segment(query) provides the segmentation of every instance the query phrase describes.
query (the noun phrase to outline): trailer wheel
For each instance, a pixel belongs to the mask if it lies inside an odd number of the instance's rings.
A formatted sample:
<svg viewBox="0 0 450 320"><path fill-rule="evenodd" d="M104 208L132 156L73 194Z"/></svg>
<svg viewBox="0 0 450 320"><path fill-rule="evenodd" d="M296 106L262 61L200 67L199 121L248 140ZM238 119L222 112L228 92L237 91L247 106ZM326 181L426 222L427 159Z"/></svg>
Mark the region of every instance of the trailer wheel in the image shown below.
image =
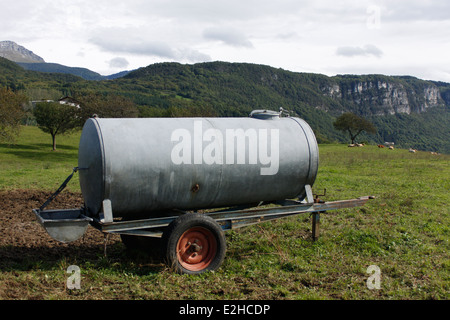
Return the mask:
<svg viewBox="0 0 450 320"><path fill-rule="evenodd" d="M173 266L176 272L190 274L196 274L208 271L217 270L221 265L224 259L226 250L226 244L225 237L221 228L212 218L201 214L193 213L189 213L178 218L170 224L163 234L163 253L169 266Z"/></svg>

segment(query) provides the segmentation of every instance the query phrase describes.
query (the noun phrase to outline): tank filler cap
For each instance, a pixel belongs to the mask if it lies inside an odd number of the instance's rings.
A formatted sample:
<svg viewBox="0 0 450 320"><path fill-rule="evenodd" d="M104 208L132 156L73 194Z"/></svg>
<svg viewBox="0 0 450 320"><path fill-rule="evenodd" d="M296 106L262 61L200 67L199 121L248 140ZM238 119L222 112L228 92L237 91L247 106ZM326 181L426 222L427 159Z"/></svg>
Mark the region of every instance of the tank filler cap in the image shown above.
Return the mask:
<svg viewBox="0 0 450 320"><path fill-rule="evenodd" d="M252 118L267 120L272 120L279 119L280 117L280 113L275 111L269 110L253 110L250 114L249 116Z"/></svg>

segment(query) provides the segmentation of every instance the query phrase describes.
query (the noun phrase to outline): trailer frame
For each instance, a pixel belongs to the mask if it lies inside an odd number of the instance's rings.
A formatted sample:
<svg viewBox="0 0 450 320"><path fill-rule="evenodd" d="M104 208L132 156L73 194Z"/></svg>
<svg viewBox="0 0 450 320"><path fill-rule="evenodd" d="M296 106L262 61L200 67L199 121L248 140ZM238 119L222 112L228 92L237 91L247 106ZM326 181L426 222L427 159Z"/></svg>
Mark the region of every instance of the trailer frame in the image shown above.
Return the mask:
<svg viewBox="0 0 450 320"><path fill-rule="evenodd" d="M224 232L264 222L305 213L311 214L311 224L312 240L316 241L319 237L320 223L320 215L328 211L363 206L370 199L376 198L372 196L359 197L355 199L332 201L327 202L320 199L318 195L314 198L310 184L305 186L306 197L303 201L289 199L280 201L264 202L220 209L208 210L200 214L196 211L187 211L176 209L164 211L159 217L140 219L113 219L111 203L108 199L103 201L103 211L96 217L90 217L84 207L75 209L45 210L45 206L54 198L55 194L42 206L38 209L33 209L36 218L53 239L63 242L72 242L82 237L89 225L101 231L105 236L105 255L108 234L120 234L124 242L124 237L132 236L150 238L162 238L162 253L168 263L175 266L175 270L180 273L201 273L208 270L214 270L220 266L224 258L226 249ZM209 257L197 263L192 261L205 254ZM180 247L183 240L185 245ZM63 189L59 188L58 193Z"/></svg>
<svg viewBox="0 0 450 320"><path fill-rule="evenodd" d="M311 187L307 185L305 186L307 198L303 201L293 200L286 200L267 203L261 203L254 206L250 205L223 209L202 213L216 221L221 227L223 231L227 231L272 220L305 213L311 214L312 232L312 237L315 241L319 236L320 215L328 211L363 206L370 199L374 199L374 196L366 196L353 199L324 202L317 197L313 198ZM46 230L53 227L77 225L81 227L88 224L104 233L121 234L150 237L162 237L163 229L182 215L188 214L193 211L185 211L176 209L167 211L165 215L155 218L115 221L111 217L111 207L104 204L102 217L88 217L84 208L55 210L32 209L38 220ZM270 203L272 206L263 206ZM71 242L63 239L62 242ZM54 233L49 235L54 237Z"/></svg>
<svg viewBox="0 0 450 320"><path fill-rule="evenodd" d="M354 199L325 202L320 202L304 203L293 200L272 203L278 206L260 207L254 207L245 209L233 208L202 213L212 218L220 225L223 231L227 231L260 223L272 220L305 213L310 213L312 217L312 236L315 241L319 236L319 232L320 214L333 210L363 206L373 196L367 196ZM161 237L162 233L161 229L166 227L180 216L185 214L189 214L189 211L174 210L171 212L179 214L162 217L126 221L104 222L97 218L93 218L91 225L102 232L107 233L126 234L130 235L154 237Z"/></svg>

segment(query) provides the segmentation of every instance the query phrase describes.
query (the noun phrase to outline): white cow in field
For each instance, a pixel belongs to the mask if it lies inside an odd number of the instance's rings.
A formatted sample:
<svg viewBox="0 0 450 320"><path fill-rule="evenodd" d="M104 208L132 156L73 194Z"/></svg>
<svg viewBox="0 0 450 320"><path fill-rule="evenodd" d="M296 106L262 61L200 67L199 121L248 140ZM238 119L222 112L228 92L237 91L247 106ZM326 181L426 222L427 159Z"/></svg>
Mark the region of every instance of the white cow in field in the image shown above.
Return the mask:
<svg viewBox="0 0 450 320"><path fill-rule="evenodd" d="M409 152L414 153L418 152L416 151L418 150L410 148L409 151Z"/></svg>
<svg viewBox="0 0 450 320"><path fill-rule="evenodd" d="M349 144L348 147L362 147L366 145L364 143L360 144L356 143L358 144Z"/></svg>

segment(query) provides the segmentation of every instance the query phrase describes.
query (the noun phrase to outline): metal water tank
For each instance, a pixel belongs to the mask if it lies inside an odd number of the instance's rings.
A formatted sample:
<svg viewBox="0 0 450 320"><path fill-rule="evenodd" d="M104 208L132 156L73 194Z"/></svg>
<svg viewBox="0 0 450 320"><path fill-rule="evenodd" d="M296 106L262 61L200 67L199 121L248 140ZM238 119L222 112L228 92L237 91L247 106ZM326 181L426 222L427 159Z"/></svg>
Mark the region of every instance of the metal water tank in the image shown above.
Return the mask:
<svg viewBox="0 0 450 320"><path fill-rule="evenodd" d="M134 217L138 215L148 218L153 217L157 211L174 209L189 210L231 206L304 197L305 184L313 185L318 169L318 147L313 131L304 120L294 117L280 117L279 113L271 111L253 111L248 118L126 118L106 119L96 118L88 119L83 128L79 148L79 180L86 208L90 216L97 216L102 210L103 201L109 199L114 217Z"/></svg>

